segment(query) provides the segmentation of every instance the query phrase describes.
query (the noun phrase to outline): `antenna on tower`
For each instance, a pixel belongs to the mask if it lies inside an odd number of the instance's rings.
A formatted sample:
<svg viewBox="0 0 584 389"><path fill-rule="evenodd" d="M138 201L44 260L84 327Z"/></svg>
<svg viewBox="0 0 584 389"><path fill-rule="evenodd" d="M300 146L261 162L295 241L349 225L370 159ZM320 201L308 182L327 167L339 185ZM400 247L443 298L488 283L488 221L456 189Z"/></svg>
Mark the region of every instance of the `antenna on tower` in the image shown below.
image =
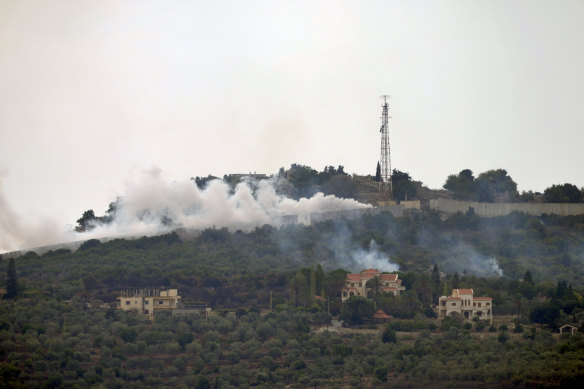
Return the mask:
<svg viewBox="0 0 584 389"><path fill-rule="evenodd" d="M390 117L389 114L389 107L388 105L389 95L384 95L380 97L383 99L382 112L382 124L380 129L381 137L381 143L380 166L381 173L380 190L382 193L383 200L392 200L391 164L389 134L389 128L388 121Z"/></svg>

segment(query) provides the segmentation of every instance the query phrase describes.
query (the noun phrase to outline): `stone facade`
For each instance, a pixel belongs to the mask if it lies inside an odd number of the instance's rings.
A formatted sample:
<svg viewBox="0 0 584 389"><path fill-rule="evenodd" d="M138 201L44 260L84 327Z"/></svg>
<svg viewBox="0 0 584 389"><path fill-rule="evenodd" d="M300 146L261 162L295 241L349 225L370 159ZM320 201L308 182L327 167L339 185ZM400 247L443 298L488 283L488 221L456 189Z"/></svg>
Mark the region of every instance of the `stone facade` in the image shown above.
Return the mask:
<svg viewBox="0 0 584 389"><path fill-rule="evenodd" d="M473 289L453 289L451 296L443 296L439 298L438 309L438 318L444 318L454 313L460 314L464 319L471 320L475 318L483 320L488 320L492 325L493 314L492 310L493 306L491 297L474 297L474 293Z"/></svg>
<svg viewBox="0 0 584 389"><path fill-rule="evenodd" d="M342 290L342 301L344 302L352 296L360 296L370 298L374 292L372 287L367 287L366 282L378 276L379 279L379 292L384 293L391 293L397 296L406 288L400 285L402 281L398 278L398 274L385 274L375 269L368 269L359 273L347 274L345 285Z"/></svg>

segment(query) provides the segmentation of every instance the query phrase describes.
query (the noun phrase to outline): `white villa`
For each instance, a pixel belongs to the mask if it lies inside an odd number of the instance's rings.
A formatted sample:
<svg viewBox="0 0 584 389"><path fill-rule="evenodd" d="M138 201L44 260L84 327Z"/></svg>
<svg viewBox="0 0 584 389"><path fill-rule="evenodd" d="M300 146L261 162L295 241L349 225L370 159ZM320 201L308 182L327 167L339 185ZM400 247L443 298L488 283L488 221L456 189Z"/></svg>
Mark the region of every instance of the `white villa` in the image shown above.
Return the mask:
<svg viewBox="0 0 584 389"><path fill-rule="evenodd" d="M342 290L342 302L344 302L352 296L361 296L371 298L373 292L372 288L366 286L368 280L378 277L380 284L380 291L383 293L391 293L397 296L406 288L400 285L402 281L398 278L398 274L383 274L379 271L375 269L368 269L359 273L347 274L345 284Z"/></svg>
<svg viewBox="0 0 584 389"><path fill-rule="evenodd" d="M473 289L453 289L451 296L443 296L439 298L438 309L438 318L444 318L455 312L461 315L465 319L470 320L476 317L477 318L483 320L488 320L492 325L493 315L492 310L493 306L491 297L474 297Z"/></svg>

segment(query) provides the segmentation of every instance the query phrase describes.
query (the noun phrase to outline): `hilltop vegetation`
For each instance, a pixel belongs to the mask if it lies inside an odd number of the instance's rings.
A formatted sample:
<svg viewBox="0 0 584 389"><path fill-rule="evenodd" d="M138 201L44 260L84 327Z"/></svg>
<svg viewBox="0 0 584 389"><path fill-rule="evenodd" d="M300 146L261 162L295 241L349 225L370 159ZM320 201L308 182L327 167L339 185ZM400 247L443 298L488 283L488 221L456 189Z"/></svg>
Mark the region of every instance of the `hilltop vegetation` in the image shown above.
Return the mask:
<svg viewBox="0 0 584 389"><path fill-rule="evenodd" d="M477 217L472 211L448 216L423 210L398 219L388 212L365 214L357 219L336 219L307 226L294 224L276 228L267 224L247 231L210 228L199 231L177 231L163 235L136 239L87 240L74 252L62 248L39 255L33 252L0 262L7 270L7 297L0 302L0 387L275 387L377 387L384 384L396 387L578 387L584 382L583 336L551 335L564 323L584 330L584 216L558 217L551 215L535 217L520 213L490 219ZM183 301L208 303L217 315L210 318L157 316L152 320L114 308L121 288L178 288ZM377 266L397 267L406 290L401 296L377 294L372 301L363 299L342 305L339 300L346 273ZM283 172L278 191L297 198L325 188L338 195L361 178L348 176L341 166L320 172L297 164L291 172ZM439 321L433 309L439 297L456 288L473 288L476 296L492 296L496 323L464 322L459 316ZM417 196L421 187L406 173L399 172L404 200ZM101 218L87 212L78 227L87 228L94 218L109 223L116 213L116 201ZM394 318L388 326L375 326L369 317L380 308ZM342 330L328 314L355 327ZM197 177L192 183L204 188L210 181ZM230 177L226 179L235 186L239 177ZM496 197L509 191L501 188ZM371 178L372 191L378 185Z"/></svg>

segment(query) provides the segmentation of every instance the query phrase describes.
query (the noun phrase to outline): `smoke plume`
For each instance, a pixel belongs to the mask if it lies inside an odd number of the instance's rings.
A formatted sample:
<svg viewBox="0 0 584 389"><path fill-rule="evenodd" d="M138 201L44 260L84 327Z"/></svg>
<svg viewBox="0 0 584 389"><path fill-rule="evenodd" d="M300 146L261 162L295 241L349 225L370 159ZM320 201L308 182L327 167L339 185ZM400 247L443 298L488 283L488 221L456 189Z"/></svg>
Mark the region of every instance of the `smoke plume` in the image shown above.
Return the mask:
<svg viewBox="0 0 584 389"><path fill-rule="evenodd" d="M66 233L64 228L60 228L58 224L54 219L44 216L38 216L33 220L27 221L12 208L3 191L2 182L3 177L0 174L0 253L28 247L36 247L62 241L66 241L71 239L71 235Z"/></svg>
<svg viewBox="0 0 584 389"><path fill-rule="evenodd" d="M445 270L451 273L458 272L466 272L466 273L481 277L503 276L503 273L497 261L494 257L480 254L474 248L469 245L459 241L453 245L451 251L452 255L448 258L444 264L444 270Z"/></svg>
<svg viewBox="0 0 584 389"><path fill-rule="evenodd" d="M359 248L350 252L350 259L353 264L350 268L354 269L354 271L359 271L370 268L376 269L383 272L395 272L399 270L399 266L396 264L391 262L389 256L379 250L379 245L372 239L367 250Z"/></svg>
<svg viewBox="0 0 584 389"><path fill-rule="evenodd" d="M246 231L265 224L280 226L291 219L284 218L293 214L293 218L308 225L311 213L347 210L371 207L351 199L343 199L318 193L312 197L295 200L277 194L274 180L255 181L247 179L233 187L221 180L210 181L202 190L192 180L174 181L168 180L160 169L154 168L126 180L124 193L118 199L108 221L94 220L86 232L65 231L65 228L55 228L54 223L43 222L53 234L48 236L30 223L25 225L0 196L0 227L3 233L0 248L5 251L32 247L69 241L80 241L94 238L133 237L157 235L169 232L178 228L192 229L219 228L226 227L233 231L240 229Z"/></svg>

